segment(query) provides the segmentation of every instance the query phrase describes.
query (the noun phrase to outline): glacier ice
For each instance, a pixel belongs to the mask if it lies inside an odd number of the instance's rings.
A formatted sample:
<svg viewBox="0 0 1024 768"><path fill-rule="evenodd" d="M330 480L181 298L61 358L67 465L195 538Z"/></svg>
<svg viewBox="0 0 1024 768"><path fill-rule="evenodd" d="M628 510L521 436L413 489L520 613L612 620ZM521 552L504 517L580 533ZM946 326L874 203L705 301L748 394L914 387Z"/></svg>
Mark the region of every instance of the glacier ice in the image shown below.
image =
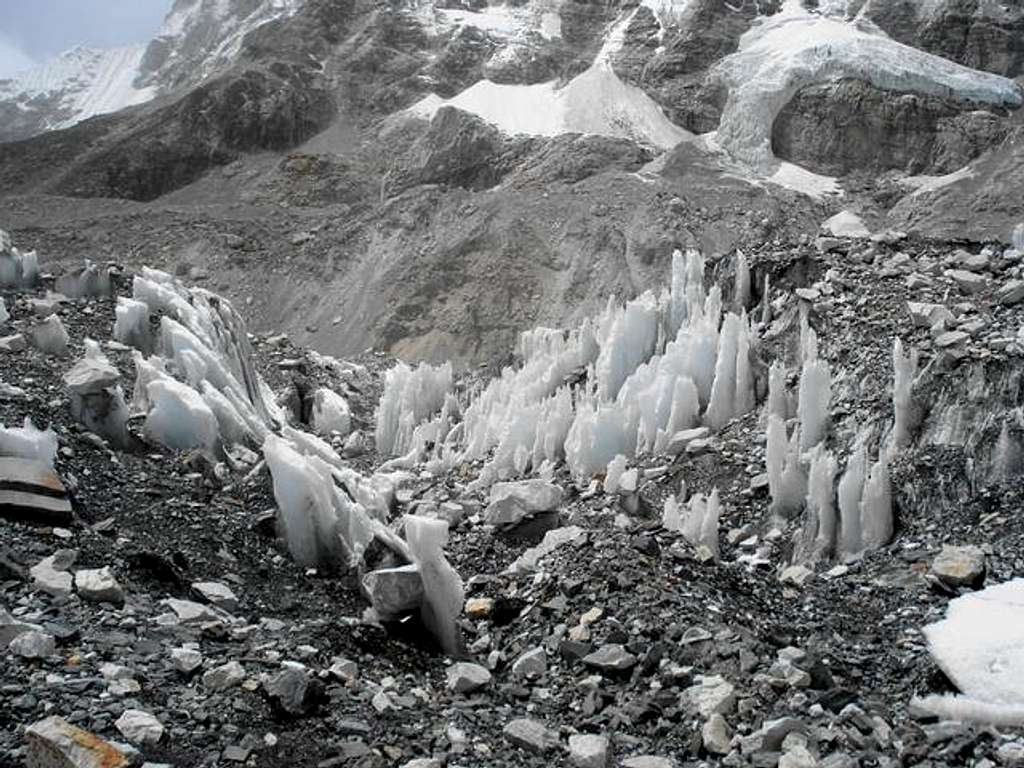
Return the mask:
<svg viewBox="0 0 1024 768"><path fill-rule="evenodd" d="M347 402L344 397L330 389L322 387L315 391L312 413L312 425L317 432L323 435L328 435L334 432L343 437L347 436L351 430L351 413Z"/></svg>
<svg viewBox="0 0 1024 768"><path fill-rule="evenodd" d="M624 308L616 308L609 317L602 319L607 329L601 329L601 348L595 366L598 396L604 400L613 400L629 376L655 352L659 328L658 305L654 295L648 292L637 299L627 303Z"/></svg>
<svg viewBox="0 0 1024 768"><path fill-rule="evenodd" d="M285 425L281 430L281 437L289 442L293 449L303 456L319 458L328 465L334 478L359 505L371 516L380 521L387 519L394 493L394 487L385 474L379 472L368 479L346 465L330 444L317 436Z"/></svg>
<svg viewBox="0 0 1024 768"><path fill-rule="evenodd" d="M1012 242L1014 249L1021 253L1024 253L1024 223L1019 223L1014 229L1012 235Z"/></svg>
<svg viewBox="0 0 1024 768"><path fill-rule="evenodd" d="M115 322L113 330L113 336L116 341L134 348L146 354L153 352L153 341L149 326L150 309L145 302L118 296L115 311Z"/></svg>
<svg viewBox="0 0 1024 768"><path fill-rule="evenodd" d="M767 413L776 415L784 421L790 417L786 383L786 367L781 361L773 361L769 368L769 389Z"/></svg>
<svg viewBox="0 0 1024 768"><path fill-rule="evenodd" d="M903 342L898 338L894 341L893 354L894 376L893 394L894 422L892 442L895 449L904 448L909 443L911 435L913 413L912 396L912 389L918 366L918 350L914 347L908 355L904 355Z"/></svg>
<svg viewBox="0 0 1024 768"><path fill-rule="evenodd" d="M69 337L63 323L57 315L51 315L44 320L29 329L28 334L33 346L45 354L53 356L63 356L67 351Z"/></svg>
<svg viewBox="0 0 1024 768"><path fill-rule="evenodd" d="M58 278L55 283L56 292L72 299L109 296L112 294L111 271L109 267L101 267L86 258L84 266L67 271Z"/></svg>
<svg viewBox="0 0 1024 768"><path fill-rule="evenodd" d="M771 501L771 511L774 516L781 518L790 518L801 509L806 495L807 479L801 463L800 442L800 427L794 428L792 436L788 436L785 422L777 414L771 413L768 418L766 449L766 461Z"/></svg>
<svg viewBox="0 0 1024 768"><path fill-rule="evenodd" d="M52 429L40 430L35 427L30 418L26 415L22 428L6 427L0 422L0 456L26 459L42 462L52 467L56 456L58 447L56 435Z"/></svg>
<svg viewBox="0 0 1024 768"><path fill-rule="evenodd" d="M604 492L608 494L614 494L618 491L620 479L625 471L627 466L627 458L622 454L618 454L607 465L603 487Z"/></svg>
<svg viewBox="0 0 1024 768"><path fill-rule="evenodd" d="M254 445L258 443L257 434L228 397L223 394L205 379L200 382L199 390L204 402L215 416L221 441L224 446L241 445Z"/></svg>
<svg viewBox="0 0 1024 768"><path fill-rule="evenodd" d="M263 452L272 477L281 531L295 560L308 567L354 567L362 563L367 548L374 539L391 551L400 562L409 562L413 554L404 541L384 525L393 489L383 477L366 478L344 465L330 447L316 436L285 427L281 437L269 434L263 445Z"/></svg>
<svg viewBox="0 0 1024 768"><path fill-rule="evenodd" d="M10 319L10 315L8 311L3 297L0 297L0 325L4 324Z"/></svg>
<svg viewBox="0 0 1024 768"><path fill-rule="evenodd" d="M106 438L119 447L128 447L128 437L126 429L129 413L120 382L120 373L109 361L94 340L84 339L85 355L62 378L70 394L72 416L80 423L92 431Z"/></svg>
<svg viewBox="0 0 1024 768"><path fill-rule="evenodd" d="M709 496L694 494L690 499L684 513L676 509L669 512L669 520L673 521L678 514L680 518L678 531L695 547L705 547L712 555L715 561L719 560L720 554L718 536L718 531L721 509L719 492L716 487Z"/></svg>
<svg viewBox="0 0 1024 768"><path fill-rule="evenodd" d="M733 302L733 307L736 312L742 312L748 307L751 301L751 274L749 265L745 255L741 251L737 251L735 258Z"/></svg>
<svg viewBox="0 0 1024 768"><path fill-rule="evenodd" d="M424 589L424 601L421 607L421 615L425 626L431 631L441 648L450 656L458 656L462 653L463 645L458 619L463 607L465 595L462 580L444 556L443 547L448 542L449 534L448 524L444 521L411 515L406 515L404 524L406 540L414 562L419 569Z"/></svg>
<svg viewBox="0 0 1024 768"><path fill-rule="evenodd" d="M334 507L331 484L317 468L316 457L303 457L284 440L271 434L264 443L263 451L273 482L274 494L278 507L280 528L292 558L303 567L320 567L339 563L343 558Z"/></svg>
<svg viewBox="0 0 1024 768"><path fill-rule="evenodd" d="M251 348L242 318L226 299L203 289L187 288L168 274L151 268L144 268L133 280L133 298L146 304L151 314L161 313L160 353L174 362L182 373L193 373L191 384L197 388L202 380L195 377L201 372L240 410L251 410L267 430L284 422L284 416L268 386L255 371ZM197 368L197 359L205 370Z"/></svg>
<svg viewBox="0 0 1024 768"><path fill-rule="evenodd" d="M520 368L507 367L472 400L465 413L463 430L457 439L463 461L479 459L494 451L475 484L478 488L564 459L578 480L603 473L618 454L628 458L644 452L665 450L676 433L697 426L702 416L717 427L754 407L753 338L748 317L729 313L722 321L722 297L717 286L706 292L703 285L704 259L698 251L673 254L671 290L657 297L650 291L620 306L611 298L601 315L570 332L540 328L521 335L518 350L523 361Z"/></svg>
<svg viewBox="0 0 1024 768"><path fill-rule="evenodd" d="M879 451L879 457L872 466L865 482L861 498L861 523L862 545L864 549L869 550L881 548L890 542L894 531L894 527L888 457L884 448Z"/></svg>
<svg viewBox="0 0 1024 768"><path fill-rule="evenodd" d="M812 359L804 363L798 391L798 418L800 423L801 437L800 446L805 452L826 438L829 423L829 406L831 399L831 375L829 366L824 360Z"/></svg>
<svg viewBox="0 0 1024 768"><path fill-rule="evenodd" d="M951 600L945 618L924 628L930 651L937 664L964 695L956 697L930 697L921 702L929 709L956 719L1007 725L1024 725L1024 583L1024 579L1015 579Z"/></svg>
<svg viewBox="0 0 1024 768"><path fill-rule="evenodd" d="M0 288L18 288L31 287L37 282L39 274L38 259L35 251L22 252L13 246L12 239L7 232L0 230Z"/></svg>
<svg viewBox="0 0 1024 768"><path fill-rule="evenodd" d="M860 502L867 473L867 456L865 444L859 439L847 461L846 469L838 485L838 498L840 517L840 526L837 549L842 554L856 554L862 550L861 512Z"/></svg>
<svg viewBox="0 0 1024 768"><path fill-rule="evenodd" d="M762 18L740 39L739 50L717 63L710 76L729 90L717 134L717 141L734 158L761 171L772 165L771 133L777 115L798 91L809 85L846 78L861 79L879 88L1016 108L1022 104L1021 88L1011 80L969 68L900 43L865 25L817 15L799 9Z"/></svg>
<svg viewBox="0 0 1024 768"><path fill-rule="evenodd" d="M837 520L834 499L834 481L837 465L832 453L825 450L824 445L819 442L811 453L810 466L807 483L808 488L802 528L798 535L798 539L793 560L804 562L812 562L828 558L834 552L837 530Z"/></svg>
<svg viewBox="0 0 1024 768"><path fill-rule="evenodd" d="M375 437L377 449L381 454L394 456L407 454L414 445L414 430L442 409L452 388L452 368L450 362L437 367L422 363L414 369L404 363L400 362L385 374L384 390L378 406Z"/></svg>
<svg viewBox="0 0 1024 768"><path fill-rule="evenodd" d="M219 426L215 415L196 389L166 376L156 380L147 385L146 396L151 406L145 419L144 432L147 438L168 448L178 451L198 449L211 458L216 456L219 449Z"/></svg>

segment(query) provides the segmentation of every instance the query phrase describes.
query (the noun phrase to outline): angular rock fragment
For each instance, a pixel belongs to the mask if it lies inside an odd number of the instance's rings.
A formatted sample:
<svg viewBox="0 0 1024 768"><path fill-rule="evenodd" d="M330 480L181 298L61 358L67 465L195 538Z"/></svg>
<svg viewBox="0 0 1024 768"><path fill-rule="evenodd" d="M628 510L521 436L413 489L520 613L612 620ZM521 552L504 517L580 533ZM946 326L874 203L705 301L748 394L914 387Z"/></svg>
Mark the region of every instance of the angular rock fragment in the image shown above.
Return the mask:
<svg viewBox="0 0 1024 768"><path fill-rule="evenodd" d="M10 642L20 635L30 631L42 631L41 627L35 624L21 621L17 619L5 610L0 609L0 649L5 648L10 644Z"/></svg>
<svg viewBox="0 0 1024 768"><path fill-rule="evenodd" d="M293 662L284 662L281 670L263 681L263 691L272 705L280 711L292 717L299 717L311 713L318 705L322 697L322 685L319 680L310 677L308 670L303 665Z"/></svg>
<svg viewBox="0 0 1024 768"><path fill-rule="evenodd" d="M16 520L25 520L41 524L67 526L73 521L72 507L65 488L59 476L45 463L41 461L17 458L0 457L0 516Z"/></svg>
<svg viewBox="0 0 1024 768"><path fill-rule="evenodd" d="M11 353L18 353L27 349L28 343L23 334L13 334L8 336L0 337L0 352Z"/></svg>
<svg viewBox="0 0 1024 768"><path fill-rule="evenodd" d="M197 650L189 648L176 648L171 650L171 659L173 667L179 672L186 675L190 675L202 665L203 661L203 657L201 652Z"/></svg>
<svg viewBox="0 0 1024 768"><path fill-rule="evenodd" d="M703 676L700 682L692 686L686 690L686 696L691 705L698 711L701 716L707 718L716 713L726 715L732 711L736 704L735 687L720 676Z"/></svg>
<svg viewBox="0 0 1024 768"><path fill-rule="evenodd" d="M642 755L623 760L622 763L623 768L676 768L677 764L672 759L653 755Z"/></svg>
<svg viewBox="0 0 1024 768"><path fill-rule="evenodd" d="M125 599L124 590L108 566L100 569L80 570L75 573L75 583L76 591L82 599L94 602L106 602L118 605L123 604Z"/></svg>
<svg viewBox="0 0 1024 768"><path fill-rule="evenodd" d="M586 530L578 526L569 526L548 531L545 535L540 544L527 550L509 566L508 573L522 573L535 570L542 559L562 546L579 540L586 535Z"/></svg>
<svg viewBox="0 0 1024 768"><path fill-rule="evenodd" d="M987 288L989 283L988 279L981 275L965 270L950 270L947 274L956 284L961 292L970 295L976 294L983 291Z"/></svg>
<svg viewBox="0 0 1024 768"><path fill-rule="evenodd" d="M952 588L980 586L984 580L986 572L985 554L978 548L971 546L960 546L944 545L942 550L933 561L931 568L931 574L945 585Z"/></svg>
<svg viewBox="0 0 1024 768"><path fill-rule="evenodd" d="M362 580L363 589L381 621L393 621L419 608L424 600L424 586L418 567L413 564L398 567L376 570L366 574Z"/></svg>
<svg viewBox="0 0 1024 768"><path fill-rule="evenodd" d="M54 596L63 596L68 595L72 592L73 578L69 570L77 558L77 550L58 550L55 554L43 559L29 570L34 586Z"/></svg>
<svg viewBox="0 0 1024 768"><path fill-rule="evenodd" d="M139 709L126 709L114 724L117 729L129 742L139 745L150 746L159 743L164 733L164 727L155 716L149 713Z"/></svg>
<svg viewBox="0 0 1024 768"><path fill-rule="evenodd" d="M529 751L541 754L554 747L558 742L557 735L553 733L541 722L527 718L519 718L511 721L504 727L503 732L506 739L514 745Z"/></svg>
<svg viewBox="0 0 1024 768"><path fill-rule="evenodd" d="M632 669L638 661L637 657L630 653L620 644L607 644L582 659L583 663L587 666L606 673L624 673Z"/></svg>
<svg viewBox="0 0 1024 768"><path fill-rule="evenodd" d="M227 586L218 582L196 582L191 585L192 590L208 602L216 607L228 612L236 611L238 607L238 599L234 592Z"/></svg>
<svg viewBox="0 0 1024 768"><path fill-rule="evenodd" d="M1011 305L1016 304L1024 300L1024 280L1015 279L1009 281L997 290L996 295L997 301L1004 305Z"/></svg>
<svg viewBox="0 0 1024 768"><path fill-rule="evenodd" d="M713 713L702 727L701 732L704 748L711 754L723 755L729 752L731 744L732 733L725 718L719 713Z"/></svg>
<svg viewBox="0 0 1024 768"><path fill-rule="evenodd" d="M44 659L54 654L55 650L55 636L36 630L32 630L27 632L20 634L11 641L9 645L10 651L21 658L28 660Z"/></svg>
<svg viewBox="0 0 1024 768"><path fill-rule="evenodd" d="M538 647L525 652L516 659L512 666L512 675L518 679L531 680L542 677L547 671L546 653L543 647Z"/></svg>
<svg viewBox="0 0 1024 768"><path fill-rule="evenodd" d="M90 430L106 438L118 447L128 447L126 428L129 412L120 383L120 373L103 354L95 340L85 339L86 354L62 378L70 396L72 416Z"/></svg>
<svg viewBox="0 0 1024 768"><path fill-rule="evenodd" d="M89 732L75 726L58 716L51 716L28 727L25 732L26 768L127 768L134 763L130 756L114 745Z"/></svg>
<svg viewBox="0 0 1024 768"><path fill-rule="evenodd" d="M231 661L209 670L201 677L205 688L215 691L223 691L238 685L246 678L245 668L238 661Z"/></svg>
<svg viewBox="0 0 1024 768"><path fill-rule="evenodd" d="M954 317L951 311L943 305L917 302L907 302L908 312L914 325L918 327L931 328L940 323L946 323L952 321Z"/></svg>
<svg viewBox="0 0 1024 768"><path fill-rule="evenodd" d="M484 513L484 520L487 524L502 527L512 527L534 514L556 510L561 503L563 494L562 489L555 485L538 479L524 481L497 483L491 488L490 502Z"/></svg>
<svg viewBox="0 0 1024 768"><path fill-rule="evenodd" d="M469 693L481 689L491 682L491 674L487 669L477 664L465 662L458 662L449 667L446 673L447 688L456 693Z"/></svg>

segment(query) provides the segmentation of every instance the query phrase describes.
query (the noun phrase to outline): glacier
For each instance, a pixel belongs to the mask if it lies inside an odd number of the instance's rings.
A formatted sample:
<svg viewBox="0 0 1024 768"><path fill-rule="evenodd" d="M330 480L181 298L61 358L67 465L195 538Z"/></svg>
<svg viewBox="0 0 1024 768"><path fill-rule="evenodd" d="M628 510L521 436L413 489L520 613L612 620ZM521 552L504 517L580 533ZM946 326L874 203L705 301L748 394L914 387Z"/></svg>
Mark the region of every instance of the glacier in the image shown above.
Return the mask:
<svg viewBox="0 0 1024 768"><path fill-rule="evenodd" d="M760 172L770 172L776 163L771 146L771 133L776 117L797 92L808 85L854 77L883 89L922 94L1001 107L1021 107L1023 91L1012 79L974 70L892 40L864 20L846 20L807 12L799 2L787 2L779 14L761 17L742 37L737 51L719 62L709 76L729 90L715 140L735 159Z"/></svg>

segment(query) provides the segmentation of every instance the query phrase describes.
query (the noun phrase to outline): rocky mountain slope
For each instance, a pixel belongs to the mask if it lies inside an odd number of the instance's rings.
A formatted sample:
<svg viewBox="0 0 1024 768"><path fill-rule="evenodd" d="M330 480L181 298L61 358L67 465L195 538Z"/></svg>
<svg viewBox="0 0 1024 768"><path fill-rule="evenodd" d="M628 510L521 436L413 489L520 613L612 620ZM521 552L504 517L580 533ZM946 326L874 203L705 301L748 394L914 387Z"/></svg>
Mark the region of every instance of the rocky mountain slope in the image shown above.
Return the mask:
<svg viewBox="0 0 1024 768"><path fill-rule="evenodd" d="M407 357L477 362L502 354L529 325L571 323L592 312L609 292L632 296L653 285L673 248L697 245L715 254L761 242L765 236L814 235L818 223L843 208L858 211L870 226L980 242L1004 241L1022 214L1018 183L1021 92L1014 49L1020 8L958 2L908 3L693 2L598 6L573 2L457 7L440 4L310 0L299 3L178 3L142 58L132 87L154 90L153 102L0 147L0 204L17 235L75 260L86 250L161 251L160 263L198 265L247 309L257 328L283 328L324 351L352 354L374 344ZM55 198L95 199L88 222L72 212L81 204ZM139 232L128 222L137 212L152 228Z"/></svg>

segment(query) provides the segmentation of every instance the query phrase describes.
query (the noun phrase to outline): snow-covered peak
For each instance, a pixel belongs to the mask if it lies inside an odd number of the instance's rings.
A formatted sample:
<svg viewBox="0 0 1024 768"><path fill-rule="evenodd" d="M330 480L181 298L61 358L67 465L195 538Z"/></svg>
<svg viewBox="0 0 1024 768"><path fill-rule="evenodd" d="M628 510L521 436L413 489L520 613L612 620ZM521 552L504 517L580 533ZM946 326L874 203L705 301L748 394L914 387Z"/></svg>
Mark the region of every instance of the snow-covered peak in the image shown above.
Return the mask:
<svg viewBox="0 0 1024 768"><path fill-rule="evenodd" d="M0 123L0 141L24 138L43 131L66 128L93 116L115 112L180 88L197 84L231 62L238 52L245 35L268 21L294 14L305 0L175 0L157 36L150 43L113 49L99 49L77 46L40 65L26 69L9 80L0 79L0 112L9 119ZM0 76L4 74L5 61L14 61L0 42Z"/></svg>
<svg viewBox="0 0 1024 768"><path fill-rule="evenodd" d="M144 50L144 46L132 46L105 50L76 46L46 63L23 72L11 80L0 83L0 98L14 100L25 109L38 99L50 102L50 116L43 121L43 129L64 128L94 116L111 112L146 101L153 95L149 89L136 88L134 84Z"/></svg>

